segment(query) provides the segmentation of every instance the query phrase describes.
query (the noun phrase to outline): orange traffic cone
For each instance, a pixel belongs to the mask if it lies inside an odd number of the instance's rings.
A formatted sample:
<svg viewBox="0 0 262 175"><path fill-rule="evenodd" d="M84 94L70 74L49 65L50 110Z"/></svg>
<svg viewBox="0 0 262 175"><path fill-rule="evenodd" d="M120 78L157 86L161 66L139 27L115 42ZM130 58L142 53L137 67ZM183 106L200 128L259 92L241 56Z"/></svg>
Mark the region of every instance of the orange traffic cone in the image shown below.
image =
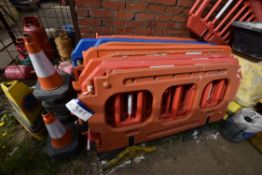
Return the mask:
<svg viewBox="0 0 262 175"><path fill-rule="evenodd" d="M54 67L45 54L40 47L33 39L34 38L27 34L24 35L24 39L25 45L27 50L31 61L39 81L42 90L53 90L58 88L63 85L64 81L62 77L58 74Z"/></svg>
<svg viewBox="0 0 262 175"><path fill-rule="evenodd" d="M66 129L60 121L56 119L52 113L50 112L43 112L42 116L47 129L49 135L51 139L51 143L53 147L58 149L63 148L70 144L72 140L72 131L68 129Z"/></svg>

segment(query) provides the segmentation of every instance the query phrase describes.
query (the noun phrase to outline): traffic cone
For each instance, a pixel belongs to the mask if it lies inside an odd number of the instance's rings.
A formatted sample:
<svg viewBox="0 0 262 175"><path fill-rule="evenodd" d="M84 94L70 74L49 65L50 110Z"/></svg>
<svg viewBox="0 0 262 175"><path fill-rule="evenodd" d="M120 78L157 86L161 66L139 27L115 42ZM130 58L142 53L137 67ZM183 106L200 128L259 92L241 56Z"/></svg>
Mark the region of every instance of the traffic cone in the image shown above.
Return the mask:
<svg viewBox="0 0 262 175"><path fill-rule="evenodd" d="M52 90L56 89L63 85L64 81L62 77L58 74L54 67L47 57L38 44L34 41L32 36L31 36L27 34L24 35L24 39L25 45L27 50L31 61L37 76L41 87L41 89L49 91Z"/></svg>
<svg viewBox="0 0 262 175"><path fill-rule="evenodd" d="M47 129L49 135L51 139L51 143L53 147L59 149L65 147L71 143L72 139L72 131L64 127L62 123L54 117L54 115L50 112L43 112L42 116Z"/></svg>
<svg viewBox="0 0 262 175"><path fill-rule="evenodd" d="M71 157L75 155L76 155L79 150L80 144L79 138L79 134L76 129L74 123L68 123L64 125L55 117L53 113L44 111L42 114L43 119L47 129L49 135L46 147L46 151L50 158L54 160L62 159Z"/></svg>

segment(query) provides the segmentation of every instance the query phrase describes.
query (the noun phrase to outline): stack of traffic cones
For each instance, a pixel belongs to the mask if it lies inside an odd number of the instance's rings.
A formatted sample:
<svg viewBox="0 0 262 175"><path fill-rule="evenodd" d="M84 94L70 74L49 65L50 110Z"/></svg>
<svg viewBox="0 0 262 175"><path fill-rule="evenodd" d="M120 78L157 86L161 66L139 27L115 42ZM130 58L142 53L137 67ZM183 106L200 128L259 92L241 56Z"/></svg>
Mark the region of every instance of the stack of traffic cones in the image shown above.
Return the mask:
<svg viewBox="0 0 262 175"><path fill-rule="evenodd" d="M52 144L49 143L47 147L47 151L50 157L54 159L61 157L63 157L76 151L78 144L78 140L77 133L75 129L73 124L74 118L65 106L67 102L76 96L73 90L71 83L71 79L70 75L59 75L52 64L39 46L30 35L24 35L25 46L26 46L29 56L35 71L38 78L38 81L35 88L33 92L34 96L39 100L42 100L42 104L46 111L53 113L51 114L48 113L50 117L44 116L44 120L51 139L54 139L57 135L50 131L50 123L48 123L46 118L51 118L57 122L54 126L52 124L51 130L55 131L61 129L63 125L59 122L66 123L71 129L72 134L75 138L71 139L70 142L62 147L58 146L52 142ZM63 134L69 135L67 132ZM57 134L61 137L61 133Z"/></svg>
<svg viewBox="0 0 262 175"><path fill-rule="evenodd" d="M38 78L38 83L37 81L36 87L33 93L36 98L42 101L42 106L48 111L52 111L57 118L62 122L69 122L73 120L72 116L65 106L67 102L76 96L75 92L73 90L71 83L71 79L70 75L66 74L61 76L57 72L52 64L38 45L34 42L32 37L26 34L24 38L25 44L27 49L33 66L35 71Z"/></svg>

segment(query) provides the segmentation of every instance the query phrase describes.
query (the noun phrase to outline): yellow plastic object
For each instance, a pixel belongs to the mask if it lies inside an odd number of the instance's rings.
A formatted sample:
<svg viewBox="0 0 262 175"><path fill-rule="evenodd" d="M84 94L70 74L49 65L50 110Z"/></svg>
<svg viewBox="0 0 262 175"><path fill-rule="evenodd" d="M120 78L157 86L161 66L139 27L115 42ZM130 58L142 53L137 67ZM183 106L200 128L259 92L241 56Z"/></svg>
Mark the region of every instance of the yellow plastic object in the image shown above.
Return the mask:
<svg viewBox="0 0 262 175"><path fill-rule="evenodd" d="M156 147L149 147L135 146L131 146L133 147L128 147L121 152L114 158L109 161L106 165L105 168L111 168L124 162L125 161L136 158L137 157L146 154L146 153L150 153L156 150Z"/></svg>
<svg viewBox="0 0 262 175"><path fill-rule="evenodd" d="M242 106L236 102L235 101L231 101L233 102L230 102L227 108L227 111L230 113L235 113L242 108Z"/></svg>
<svg viewBox="0 0 262 175"><path fill-rule="evenodd" d="M256 135L249 139L249 140L252 144L253 145L254 145L259 152L262 153L262 132L258 133Z"/></svg>
<svg viewBox="0 0 262 175"><path fill-rule="evenodd" d="M242 57L244 56L235 55L235 56L239 61L241 67L242 77L241 83L238 91L236 96L236 100L239 104L243 106L248 107L255 105L259 100L262 96L262 62L255 62L247 58Z"/></svg>
<svg viewBox="0 0 262 175"><path fill-rule="evenodd" d="M23 83L15 80L16 81L12 81L1 83L1 87L11 105L15 111L17 115L15 115L16 118L21 125L37 139L41 139L43 136L44 131L44 127L41 117L42 108L40 102L36 100L32 93L32 90Z"/></svg>

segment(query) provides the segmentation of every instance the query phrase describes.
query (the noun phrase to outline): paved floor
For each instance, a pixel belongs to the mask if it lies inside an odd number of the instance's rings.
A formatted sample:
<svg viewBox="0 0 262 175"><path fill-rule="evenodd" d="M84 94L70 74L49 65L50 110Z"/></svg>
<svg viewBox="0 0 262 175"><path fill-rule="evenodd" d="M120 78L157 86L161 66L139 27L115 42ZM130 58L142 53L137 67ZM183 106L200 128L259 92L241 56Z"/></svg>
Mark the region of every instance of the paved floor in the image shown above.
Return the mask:
<svg viewBox="0 0 262 175"><path fill-rule="evenodd" d="M155 175L167 175L171 174L180 175L242 175L262 175L262 156L249 142L245 141L241 143L231 143L225 140L215 131L209 130L205 130L202 134L198 134L188 139L180 141L172 142L172 139L164 139L162 144L158 145L155 152L145 156L145 159L138 163L133 162L111 172L109 174L119 175L122 174L128 175L139 174L148 175L146 174Z"/></svg>

